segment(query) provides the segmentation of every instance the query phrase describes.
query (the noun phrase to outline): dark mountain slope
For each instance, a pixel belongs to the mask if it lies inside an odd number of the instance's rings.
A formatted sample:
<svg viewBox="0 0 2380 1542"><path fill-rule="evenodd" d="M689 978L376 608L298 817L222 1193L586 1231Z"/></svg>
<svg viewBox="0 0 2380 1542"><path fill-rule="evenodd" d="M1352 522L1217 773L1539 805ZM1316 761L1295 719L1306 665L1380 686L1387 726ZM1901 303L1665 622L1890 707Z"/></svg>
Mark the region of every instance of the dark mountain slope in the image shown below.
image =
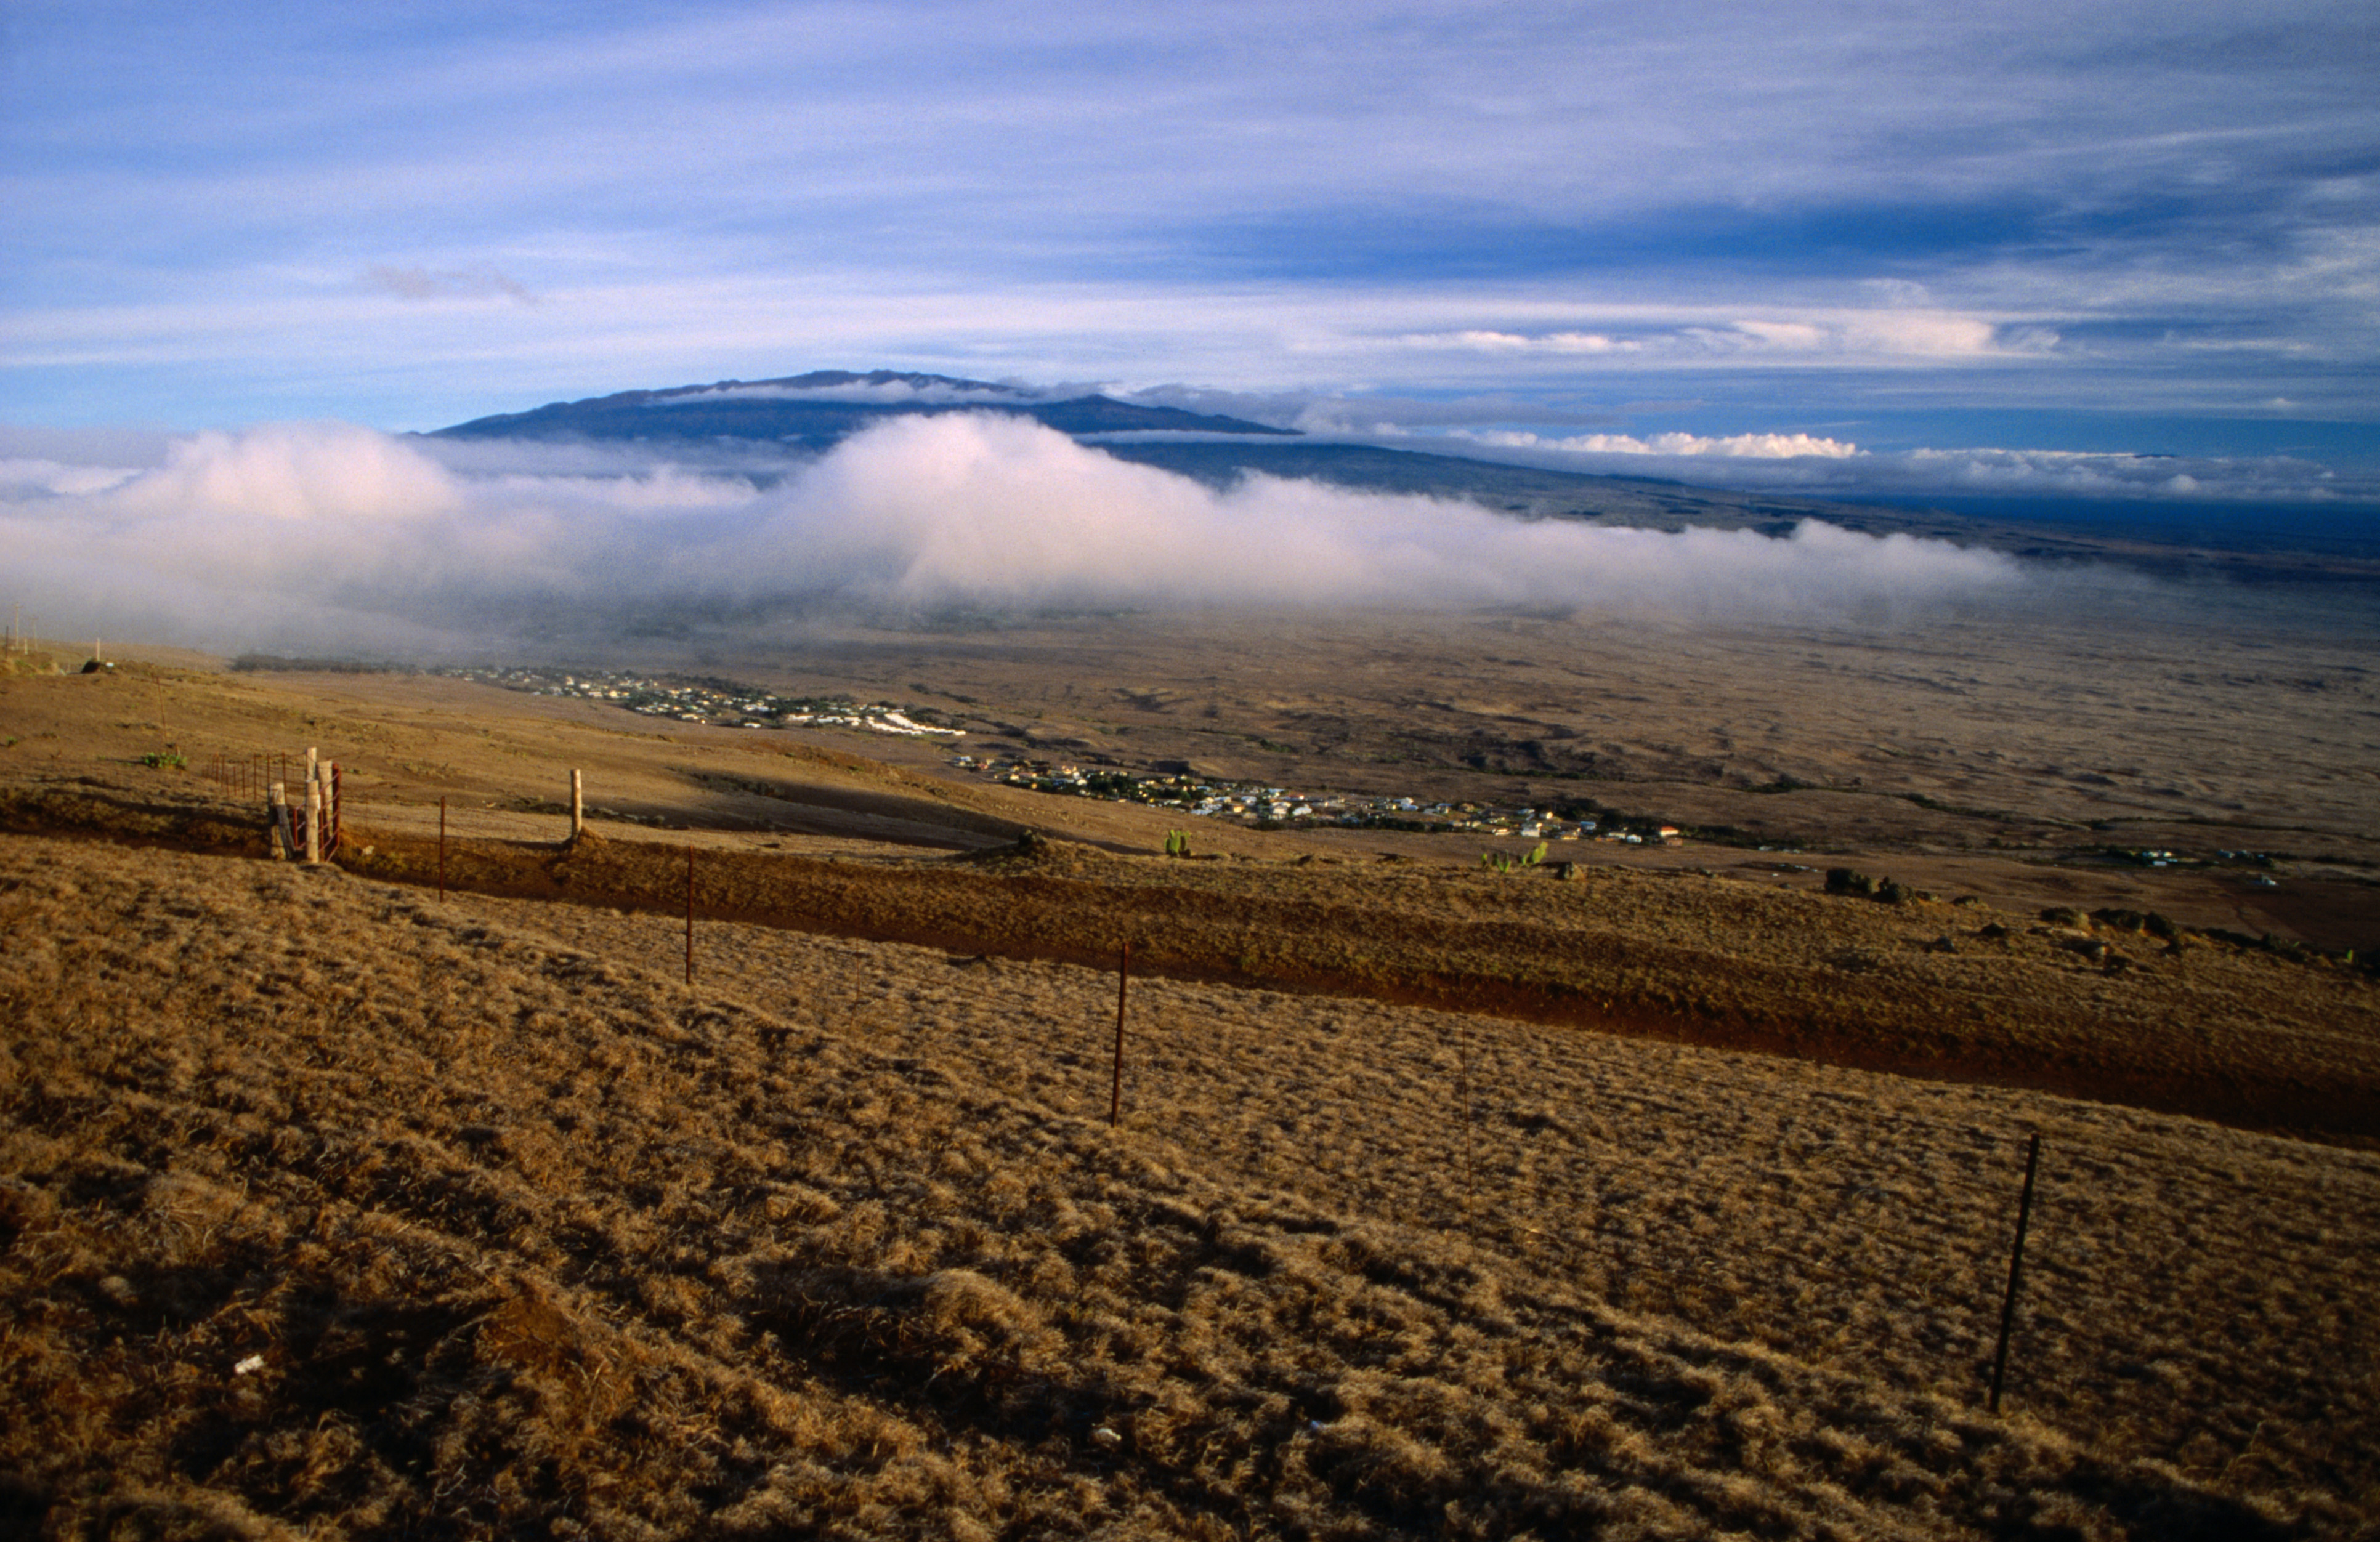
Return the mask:
<svg viewBox="0 0 2380 1542"><path fill-rule="evenodd" d="M760 382L729 381L662 390L638 390L482 418L437 431L437 436L468 439L685 441L747 440L819 451L876 422L893 416L988 410L1030 417L1069 435L1137 431L1291 436L1293 431L1236 419L1132 404L1097 394L1054 401L1014 386L934 375L880 370L863 373L826 370Z"/></svg>

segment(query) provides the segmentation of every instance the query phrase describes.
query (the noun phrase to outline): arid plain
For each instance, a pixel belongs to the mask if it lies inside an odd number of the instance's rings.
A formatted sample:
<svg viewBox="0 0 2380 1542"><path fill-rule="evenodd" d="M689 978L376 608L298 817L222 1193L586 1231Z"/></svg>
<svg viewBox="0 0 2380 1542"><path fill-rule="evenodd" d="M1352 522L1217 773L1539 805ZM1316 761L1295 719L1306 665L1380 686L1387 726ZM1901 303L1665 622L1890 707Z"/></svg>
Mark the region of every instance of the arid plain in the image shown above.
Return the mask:
<svg viewBox="0 0 2380 1542"><path fill-rule="evenodd" d="M0 680L6 928L8 1504L59 1535L499 1535L565 1522L586 1534L2352 1536L2380 1525L2380 1384L2367 1262L2380 1240L2380 1011L2371 977L2380 702L2355 628L2176 613L2119 585L2085 622L2073 609L1757 628L1590 616L1086 617L590 647L573 662L902 702L965 728L965 749L1341 791L1633 812L1687 827L1678 846L1562 843L1572 873L1481 871L1479 835L1245 828L989 783L948 766L949 748L847 731L710 728L427 674L266 671L135 649L111 673ZM258 818L213 771L316 746L343 765L349 832L336 869L269 863ZM1983 1408L2028 1135L2042 1135L2043 1175L2003 1413ZM1108 1127L1120 943L1135 949L1120 1124ZM1832 867L1900 880L1900 904L1822 892ZM594 814L574 846L559 808L577 768ZM694 980L685 981L686 850L694 851Z"/></svg>

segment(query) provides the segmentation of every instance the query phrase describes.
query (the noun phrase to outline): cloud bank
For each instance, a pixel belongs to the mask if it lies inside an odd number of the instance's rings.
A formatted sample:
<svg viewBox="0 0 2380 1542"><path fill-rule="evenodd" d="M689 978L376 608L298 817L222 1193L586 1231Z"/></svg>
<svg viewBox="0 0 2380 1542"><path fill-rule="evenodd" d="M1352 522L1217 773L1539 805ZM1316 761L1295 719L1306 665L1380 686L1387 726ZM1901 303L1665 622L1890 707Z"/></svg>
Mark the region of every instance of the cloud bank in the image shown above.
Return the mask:
<svg viewBox="0 0 2380 1542"><path fill-rule="evenodd" d="M1599 433L1546 438L1527 431L1455 431L1452 435L1489 448L1543 449L1593 455L1621 455L1762 459L1845 459L1864 454L1855 443L1804 433L1755 433L1721 436L1699 436L1682 432L1658 433L1646 438L1624 434Z"/></svg>
<svg viewBox="0 0 2380 1542"><path fill-rule="evenodd" d="M1455 441L1458 453L1568 470L1670 478L1738 490L1791 492L1817 497L1935 497L1979 495L2171 503L2206 500L2318 504L2334 499L2373 503L2380 490L2370 479L2343 479L2325 465L2294 456L2178 456L1990 447L1869 451L1852 442L1798 432L1703 436L1686 433L1541 435L1524 431L1451 429L1439 435L1414 435L1384 423L1360 438L1425 449L1433 437Z"/></svg>
<svg viewBox="0 0 2380 1542"><path fill-rule="evenodd" d="M1738 620L1889 614L2021 592L2023 569L2004 555L1901 537L1876 539L1810 522L1785 538L1704 529L1672 533L1513 519L1473 505L1254 477L1224 492L1087 448L1026 419L961 414L890 419L769 484L670 465L572 471L532 458L528 469L449 467L414 443L343 424L281 425L182 439L148 467L29 467L0 481L0 536L28 605L57 623L220 647L437 650L660 613L756 620L830 607L897 616L951 609L1392 606L1442 608L1515 606Z"/></svg>

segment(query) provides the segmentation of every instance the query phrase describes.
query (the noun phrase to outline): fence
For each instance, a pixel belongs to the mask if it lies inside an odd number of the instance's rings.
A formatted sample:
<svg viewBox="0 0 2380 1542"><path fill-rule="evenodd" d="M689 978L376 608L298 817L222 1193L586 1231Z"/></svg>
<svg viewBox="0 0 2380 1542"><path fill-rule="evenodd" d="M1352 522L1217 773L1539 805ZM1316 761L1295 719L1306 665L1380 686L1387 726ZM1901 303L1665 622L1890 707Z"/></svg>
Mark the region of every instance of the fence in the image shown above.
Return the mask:
<svg viewBox="0 0 2380 1542"><path fill-rule="evenodd" d="M931 1005L868 1002L863 987L845 987L833 1018L896 1052L968 1068L989 1083L1084 1117L1155 1128L1212 1164L1326 1208L1453 1234L1621 1310L1682 1321L1711 1335L1978 1407L1990 1401L2030 1142L2041 1141L2022 1289L2008 1326L2007 1399L2074 1431L2131 1432L2131 1448L2200 1475L2232 1474L2290 1447L2380 1451L2374 1293L2363 1261L2380 1255L2380 1160L2134 1111L1451 1014L1145 977L1132 981L1128 1023L1121 981L1057 965L1016 965L1041 972L1023 996L994 987L1013 971L970 971ZM852 946L745 929L722 974L770 950ZM693 977L694 857L687 853L684 968ZM273 767L259 759L218 771L252 789ZM652 922L624 917L613 924L659 949ZM334 840L339 805L335 767L329 780Z"/></svg>
<svg viewBox="0 0 2380 1542"><path fill-rule="evenodd" d="M225 799L236 803L262 804L267 834L276 858L326 861L338 856L344 838L344 779L338 763L322 760L311 747L297 759L285 753L217 754L205 770ZM293 806L286 794L292 763L303 769L300 801Z"/></svg>
<svg viewBox="0 0 2380 1542"><path fill-rule="evenodd" d="M1980 1410L1989 1404L2031 1141L2040 1138L2036 1184L2005 1367L2008 1406L2209 1478L2305 1448L2380 1451L2380 1378L2366 1259L2380 1255L2380 1159L2120 1108L1360 1002L1136 977L1119 1078L1111 1037L1118 982L1050 965L965 972L969 988L869 1007L859 991L808 1008L896 1054L942 1063L1078 1117L1155 1130L1260 1196L1278 1189L1333 1213L1378 1218L1453 1236L1612 1306ZM736 955L773 945L752 930L739 935Z"/></svg>

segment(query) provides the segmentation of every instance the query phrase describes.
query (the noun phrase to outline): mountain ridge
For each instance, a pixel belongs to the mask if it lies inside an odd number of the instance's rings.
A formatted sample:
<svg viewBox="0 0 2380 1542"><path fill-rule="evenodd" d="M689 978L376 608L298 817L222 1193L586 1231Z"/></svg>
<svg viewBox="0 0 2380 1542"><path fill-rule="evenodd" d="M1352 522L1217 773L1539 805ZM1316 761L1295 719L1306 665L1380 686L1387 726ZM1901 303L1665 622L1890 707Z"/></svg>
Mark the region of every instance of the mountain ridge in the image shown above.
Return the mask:
<svg viewBox="0 0 2380 1542"><path fill-rule="evenodd" d="M1026 417L1070 435L1123 432L1181 432L1295 438L1299 431L1234 418L1126 402L1096 392L1059 399L1014 385L924 373L880 370L868 371L824 370L759 381L725 380L706 384L625 391L572 401L552 402L523 412L491 415L433 431L430 437L462 439L746 441L821 450L886 417L989 410Z"/></svg>

